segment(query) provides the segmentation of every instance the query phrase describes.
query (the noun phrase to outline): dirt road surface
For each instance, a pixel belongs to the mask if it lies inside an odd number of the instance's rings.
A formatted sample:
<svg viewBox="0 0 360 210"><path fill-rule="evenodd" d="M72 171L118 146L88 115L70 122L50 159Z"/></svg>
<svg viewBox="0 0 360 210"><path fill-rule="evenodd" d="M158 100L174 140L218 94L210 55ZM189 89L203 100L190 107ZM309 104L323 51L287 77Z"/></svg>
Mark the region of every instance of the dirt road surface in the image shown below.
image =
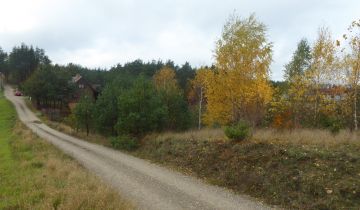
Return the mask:
<svg viewBox="0 0 360 210"><path fill-rule="evenodd" d="M178 209L272 209L247 196L235 194L228 190L218 187L209 185L195 178L184 175L156 165L149 162L123 153L103 146L87 142L62 133L42 124L32 111L28 108L24 102L23 97L14 96L13 91L10 86L5 86L5 96L14 104L20 120L35 133L42 138L50 142L61 150L75 159L90 171L94 173L103 180L117 190L124 196L130 200L140 209L169 210Z"/></svg>

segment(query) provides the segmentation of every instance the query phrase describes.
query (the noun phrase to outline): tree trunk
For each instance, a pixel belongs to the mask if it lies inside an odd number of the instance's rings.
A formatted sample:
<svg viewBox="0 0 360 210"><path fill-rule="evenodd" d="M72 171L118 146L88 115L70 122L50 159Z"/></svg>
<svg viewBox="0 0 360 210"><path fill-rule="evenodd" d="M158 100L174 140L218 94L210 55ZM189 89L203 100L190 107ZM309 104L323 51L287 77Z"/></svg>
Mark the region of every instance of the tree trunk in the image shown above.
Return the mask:
<svg viewBox="0 0 360 210"><path fill-rule="evenodd" d="M316 97L315 103L314 118L314 126L317 126L317 116L318 102L317 98Z"/></svg>
<svg viewBox="0 0 360 210"><path fill-rule="evenodd" d="M199 106L198 121L198 128L200 131L201 127L201 123L202 107L203 93L203 89L201 86L200 93L200 97Z"/></svg>
<svg viewBox="0 0 360 210"><path fill-rule="evenodd" d="M355 70L355 75L354 81L355 79L354 90L354 95L355 93L354 100L354 128L356 132L358 129L357 111L357 104L358 90L358 86L360 74L359 64L360 60L360 45L358 48L357 56L357 60Z"/></svg>
<svg viewBox="0 0 360 210"><path fill-rule="evenodd" d="M89 125L90 124L86 123L86 129L87 137L89 134Z"/></svg>
<svg viewBox="0 0 360 210"><path fill-rule="evenodd" d="M355 88L354 92L355 90L354 103L354 128L356 132L358 130L358 126L357 113L357 84L355 84Z"/></svg>

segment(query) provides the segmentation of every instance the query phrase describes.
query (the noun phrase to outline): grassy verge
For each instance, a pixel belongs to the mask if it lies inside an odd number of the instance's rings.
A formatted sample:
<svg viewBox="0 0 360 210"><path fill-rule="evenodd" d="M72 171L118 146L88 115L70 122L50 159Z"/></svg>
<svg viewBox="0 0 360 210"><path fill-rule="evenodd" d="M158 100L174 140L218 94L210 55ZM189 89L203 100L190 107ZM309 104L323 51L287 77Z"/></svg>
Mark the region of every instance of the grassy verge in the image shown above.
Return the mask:
<svg viewBox="0 0 360 210"><path fill-rule="evenodd" d="M0 209L133 209L132 205L128 202L120 198L119 194L109 188L96 177L90 174L83 168L69 157L65 155L48 143L37 137L22 124L16 120L16 115L14 110L10 103L0 96L0 203Z"/></svg>
<svg viewBox="0 0 360 210"><path fill-rule="evenodd" d="M89 132L91 133L89 135L87 135L86 132L79 130L78 131L75 129L65 124L64 123L51 121L47 119L44 116L43 122L49 126L50 127L61 132L65 133L78 138L87 140L89 142L102 145L109 147L111 147L111 145L109 140L107 137L97 134Z"/></svg>
<svg viewBox="0 0 360 210"><path fill-rule="evenodd" d="M78 138L87 140L88 141L92 143L94 143L106 146L111 147L110 141L105 137L101 135L99 135L95 133L90 133L90 135L87 135L86 132L80 131L82 130L77 130L66 124L61 122L57 122L49 120L47 116L44 115L41 111L37 110L31 102L27 99L25 99L25 101L30 110L36 114L38 118L42 120L44 123L50 127L59 131Z"/></svg>
<svg viewBox="0 0 360 210"><path fill-rule="evenodd" d="M222 131L216 130L205 132L188 132L181 134L173 134L169 133L149 136L143 140L143 145L134 153L138 156L188 172L204 179L214 184L227 187L241 193L248 194L266 201L267 203L293 209L358 209L360 205L360 147L356 134L342 135L350 137L346 141L336 142L331 139L312 142L294 138L302 133L311 131L298 131L267 136L263 133L269 132L262 131L254 136L252 140L236 144L221 139ZM312 138L321 135L328 135L317 131L312 131ZM284 135L291 139L285 140ZM268 138L261 140L260 136Z"/></svg>

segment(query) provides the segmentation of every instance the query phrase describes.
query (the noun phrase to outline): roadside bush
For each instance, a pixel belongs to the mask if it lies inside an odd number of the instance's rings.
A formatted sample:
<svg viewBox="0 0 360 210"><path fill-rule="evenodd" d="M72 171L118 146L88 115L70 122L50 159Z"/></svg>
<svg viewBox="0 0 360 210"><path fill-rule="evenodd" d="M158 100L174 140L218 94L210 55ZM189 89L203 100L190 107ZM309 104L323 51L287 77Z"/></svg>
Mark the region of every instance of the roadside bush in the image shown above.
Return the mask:
<svg viewBox="0 0 360 210"><path fill-rule="evenodd" d="M77 130L78 129L78 125L76 119L76 117L74 113L69 114L67 117L64 118L63 122L67 125L68 125L73 128Z"/></svg>
<svg viewBox="0 0 360 210"><path fill-rule="evenodd" d="M245 139L250 137L251 133L251 129L249 125L244 121L239 121L238 123L232 126L229 126L225 127L224 131L226 136L233 141L240 141L245 140Z"/></svg>
<svg viewBox="0 0 360 210"><path fill-rule="evenodd" d="M120 136L111 138L111 144L113 148L117 149L121 149L129 151L137 149L139 145L137 140L136 139L131 137L127 135L122 135Z"/></svg>

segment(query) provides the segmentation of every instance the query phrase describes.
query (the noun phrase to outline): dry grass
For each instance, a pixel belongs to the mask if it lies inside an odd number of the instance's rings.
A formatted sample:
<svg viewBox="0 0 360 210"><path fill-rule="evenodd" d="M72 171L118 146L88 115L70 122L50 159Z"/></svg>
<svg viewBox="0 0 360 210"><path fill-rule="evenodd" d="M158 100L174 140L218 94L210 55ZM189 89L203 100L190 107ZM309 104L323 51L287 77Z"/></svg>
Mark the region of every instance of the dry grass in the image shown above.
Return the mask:
<svg viewBox="0 0 360 210"><path fill-rule="evenodd" d="M166 140L170 139L183 140L197 140L218 141L222 141L227 138L226 137L222 129L218 128L219 129L204 128L200 130L191 130L179 133L172 132L168 132L157 134L152 134L152 136L157 138L159 140Z"/></svg>
<svg viewBox="0 0 360 210"><path fill-rule="evenodd" d="M271 129L261 129L255 130L252 139L236 143L229 142L221 129L204 129L204 130L179 133L173 133L155 134L147 136L142 143L142 146L134 153L138 156L202 178L210 183L229 188L237 192L247 194L260 199L267 203L288 209L328 210L347 209L359 209L360 203L360 171L359 134L344 130L335 136L326 130L308 129L300 129L289 131L279 131Z"/></svg>
<svg viewBox="0 0 360 210"><path fill-rule="evenodd" d="M45 115L43 115L41 111L37 110L31 102L27 99L25 99L25 102L27 106L32 112L36 113L36 114L45 124L54 129L72 136L80 138L88 141L94 143L99 144L110 147L111 145L107 138L101 135L99 135L95 133L91 133L88 135L84 132L80 130L77 130L68 125L65 124L61 122L57 122L49 120Z"/></svg>
<svg viewBox="0 0 360 210"><path fill-rule="evenodd" d="M253 140L258 141L264 141L272 143L290 143L304 145L309 145L313 144L318 145L323 145L334 146L342 144L355 144L360 145L360 132L351 132L348 130L342 130L337 134L335 135L330 132L326 130L316 129L301 129L287 130L265 129L259 129L254 132Z"/></svg>
<svg viewBox="0 0 360 210"><path fill-rule="evenodd" d="M303 144L310 145L328 145L351 144L356 144L360 145L360 132L352 132L348 130L342 130L337 134L335 135L330 132L326 130L318 129L305 129L283 130L278 130L269 128L255 129L251 140L257 142L280 143L289 143L303 145ZM161 141L171 139L181 140L218 141L226 141L227 137L225 136L224 132L221 128L213 129L205 128L201 130L193 130L180 133L169 132L157 134L153 134L149 137L155 138Z"/></svg>
<svg viewBox="0 0 360 210"><path fill-rule="evenodd" d="M15 159L19 164L19 174L10 174L17 178L12 184L19 189L15 198L10 196L4 198L9 200L4 202L10 205L3 207L9 209L134 209L128 201L122 200L118 193L108 187L96 177L87 172L84 168L67 156L62 153L51 145L37 137L23 125L18 122L14 130L16 138L11 141L11 147L12 153Z"/></svg>
<svg viewBox="0 0 360 210"><path fill-rule="evenodd" d="M110 147L111 146L110 142L107 137L98 134L92 133L91 133L88 135L84 132L80 130L77 131L73 128L63 123L59 122L54 122L47 119L43 119L44 122L50 127L54 129L72 136L89 141L90 142L106 146Z"/></svg>

